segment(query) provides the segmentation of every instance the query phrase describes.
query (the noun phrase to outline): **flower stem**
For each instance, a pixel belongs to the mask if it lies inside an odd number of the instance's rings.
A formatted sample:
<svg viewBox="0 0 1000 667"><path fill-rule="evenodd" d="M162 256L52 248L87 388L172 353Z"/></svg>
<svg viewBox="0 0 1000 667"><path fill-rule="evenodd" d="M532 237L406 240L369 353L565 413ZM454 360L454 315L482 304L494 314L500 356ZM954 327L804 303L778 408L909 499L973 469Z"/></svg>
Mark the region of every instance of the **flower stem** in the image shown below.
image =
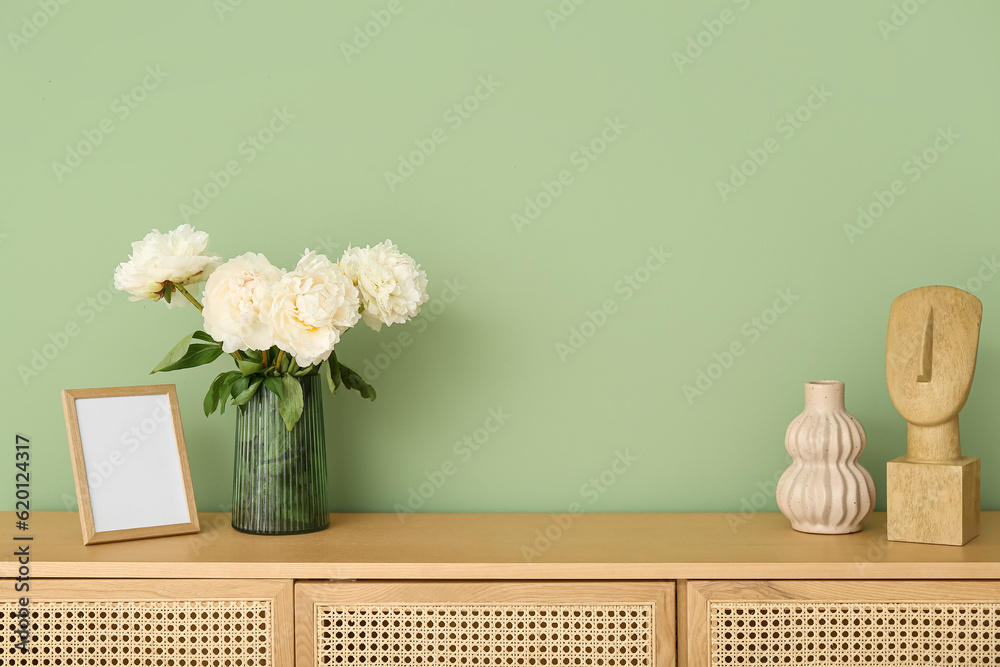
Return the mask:
<svg viewBox="0 0 1000 667"><path fill-rule="evenodd" d="M203 311L203 307L201 303L180 284L174 283L173 286L178 291L201 312ZM232 355L236 361L242 361L242 355L240 355L239 351L234 351Z"/></svg>
<svg viewBox="0 0 1000 667"><path fill-rule="evenodd" d="M192 303L200 312L203 310L203 307L194 296L189 293L181 284L174 283L174 288L178 291Z"/></svg>
<svg viewBox="0 0 1000 667"><path fill-rule="evenodd" d="M274 367L280 374L280 367L282 359L285 353L284 350L279 350L279 353L275 361Z"/></svg>

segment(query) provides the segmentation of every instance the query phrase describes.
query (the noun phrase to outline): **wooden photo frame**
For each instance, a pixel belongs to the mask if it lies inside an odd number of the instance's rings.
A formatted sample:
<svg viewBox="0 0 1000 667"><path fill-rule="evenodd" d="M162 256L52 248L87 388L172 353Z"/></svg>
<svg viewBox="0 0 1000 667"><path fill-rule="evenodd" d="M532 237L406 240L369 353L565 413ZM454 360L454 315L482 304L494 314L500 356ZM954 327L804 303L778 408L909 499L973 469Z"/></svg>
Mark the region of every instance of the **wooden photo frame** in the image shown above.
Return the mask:
<svg viewBox="0 0 1000 667"><path fill-rule="evenodd" d="M200 532L175 385L148 385L144 386L63 390L62 397L84 540L85 545Z"/></svg>

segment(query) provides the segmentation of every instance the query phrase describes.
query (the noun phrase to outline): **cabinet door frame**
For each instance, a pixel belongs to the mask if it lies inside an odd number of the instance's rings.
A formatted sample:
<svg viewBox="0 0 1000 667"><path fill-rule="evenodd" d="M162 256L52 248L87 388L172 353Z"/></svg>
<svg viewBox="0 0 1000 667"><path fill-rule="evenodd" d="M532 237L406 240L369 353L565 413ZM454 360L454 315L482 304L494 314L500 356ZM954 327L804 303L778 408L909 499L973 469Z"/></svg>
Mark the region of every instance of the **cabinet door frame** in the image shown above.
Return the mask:
<svg viewBox="0 0 1000 667"><path fill-rule="evenodd" d="M797 601L862 602L965 602L1000 601L1000 581L920 580L735 580L695 581L678 581L678 638L680 667L709 667L711 656L709 605L713 602Z"/></svg>
<svg viewBox="0 0 1000 667"><path fill-rule="evenodd" d="M189 602L208 600L270 600L272 604L273 648L273 667L294 667L294 661L294 582L290 579L66 579L34 578L30 580L30 591L16 592L13 579L0 579L3 586L0 602L17 604L21 597L29 599L28 610L37 602L156 602L160 601Z"/></svg>
<svg viewBox="0 0 1000 667"><path fill-rule="evenodd" d="M672 580L658 581L504 581L482 582L448 581L345 581L327 582L297 581L295 585L296 649L296 665L302 667L316 665L316 633L315 612L317 604L369 605L390 604L531 604L547 605L568 604L629 604L652 603L654 607L653 648L653 667L673 667L676 663L676 585Z"/></svg>

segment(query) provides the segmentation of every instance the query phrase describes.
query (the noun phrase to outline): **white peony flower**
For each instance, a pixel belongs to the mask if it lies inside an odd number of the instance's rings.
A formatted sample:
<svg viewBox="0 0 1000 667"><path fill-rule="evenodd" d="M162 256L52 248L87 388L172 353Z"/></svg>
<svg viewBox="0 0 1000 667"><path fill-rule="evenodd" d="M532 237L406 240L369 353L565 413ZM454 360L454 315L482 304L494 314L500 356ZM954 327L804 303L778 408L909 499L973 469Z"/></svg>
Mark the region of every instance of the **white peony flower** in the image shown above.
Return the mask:
<svg viewBox="0 0 1000 667"><path fill-rule="evenodd" d="M325 257L307 249L294 271L284 274L270 289L261 312L262 320L269 326L274 343L281 349L293 355L297 364L302 367L322 362L327 359L340 339L342 333L358 322L360 305L358 290L340 267Z"/></svg>
<svg viewBox="0 0 1000 667"><path fill-rule="evenodd" d="M157 299L163 298L164 282L183 285L204 281L221 261L220 257L206 254L210 236L205 232L196 231L188 224L183 224L164 235L155 229L139 241L133 243L129 261L120 264L115 271L114 282L117 289L128 292L133 295L130 299L134 301L148 298Z"/></svg>
<svg viewBox="0 0 1000 667"><path fill-rule="evenodd" d="M363 248L349 247L339 262L347 275L358 288L364 308L361 316L372 329L378 332L383 324L403 323L418 314L420 305L428 300L426 274L410 256L400 252L390 239L373 247L367 246Z"/></svg>
<svg viewBox="0 0 1000 667"><path fill-rule="evenodd" d="M209 277L203 292L203 314L205 331L222 344L223 352L230 353L239 350L266 350L274 344L269 326L261 320L260 309L272 285L282 277L283 272L268 261L264 255L248 252L221 265Z"/></svg>

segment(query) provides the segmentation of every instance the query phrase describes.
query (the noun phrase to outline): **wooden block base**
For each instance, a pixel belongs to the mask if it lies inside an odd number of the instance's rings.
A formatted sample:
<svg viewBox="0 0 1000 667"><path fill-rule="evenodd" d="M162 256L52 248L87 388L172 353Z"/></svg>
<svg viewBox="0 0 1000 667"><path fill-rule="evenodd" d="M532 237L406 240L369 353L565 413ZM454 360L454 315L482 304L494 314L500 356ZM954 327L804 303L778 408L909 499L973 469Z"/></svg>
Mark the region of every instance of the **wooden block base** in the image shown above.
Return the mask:
<svg viewBox="0 0 1000 667"><path fill-rule="evenodd" d="M964 457L948 462L925 462L909 461L905 455L887 463L887 538L892 541L898 541L961 546L978 535L980 528L980 458Z"/></svg>

